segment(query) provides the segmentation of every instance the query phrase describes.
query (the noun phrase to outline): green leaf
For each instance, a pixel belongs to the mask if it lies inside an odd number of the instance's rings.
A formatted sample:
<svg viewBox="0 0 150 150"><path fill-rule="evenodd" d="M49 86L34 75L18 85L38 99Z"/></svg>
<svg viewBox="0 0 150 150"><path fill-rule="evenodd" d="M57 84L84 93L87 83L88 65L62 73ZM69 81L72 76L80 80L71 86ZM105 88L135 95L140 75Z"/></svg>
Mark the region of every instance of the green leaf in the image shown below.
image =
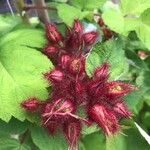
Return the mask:
<svg viewBox="0 0 150 150"><path fill-rule="evenodd" d="M101 8L106 1L107 0L70 0L71 5L72 5L81 9L88 10L93 10L99 8Z"/></svg>
<svg viewBox="0 0 150 150"><path fill-rule="evenodd" d="M142 122L144 125L145 126L148 128L150 128L150 112L146 112L142 118Z"/></svg>
<svg viewBox="0 0 150 150"><path fill-rule="evenodd" d="M28 146L24 144L19 144L21 143L17 140L9 138L3 137L0 141L0 149L3 150L30 150L32 149Z"/></svg>
<svg viewBox="0 0 150 150"><path fill-rule="evenodd" d="M124 132L127 136L128 137L124 137L126 142L127 148L127 150L149 150L150 146L149 145L139 132L138 129L132 128L131 129Z"/></svg>
<svg viewBox="0 0 150 150"><path fill-rule="evenodd" d="M121 134L115 134L117 135L113 135L111 136L106 138L106 150L127 150L126 146L126 142L124 138Z"/></svg>
<svg viewBox="0 0 150 150"><path fill-rule="evenodd" d="M149 69L150 71L150 56L149 56L144 60L147 65L147 66Z"/></svg>
<svg viewBox="0 0 150 150"><path fill-rule="evenodd" d="M0 121L0 138L2 138L4 137L1 137L1 134L5 134L6 136L12 134L20 134L24 132L29 126L29 122L26 121L22 122L14 118L13 118L7 123L1 120Z"/></svg>
<svg viewBox="0 0 150 150"><path fill-rule="evenodd" d="M139 15L145 10L150 7L150 0L131 0L133 1L129 0L121 0L120 4L122 11L124 15Z"/></svg>
<svg viewBox="0 0 150 150"><path fill-rule="evenodd" d="M139 38L145 45L149 50L150 48L150 9L150 0L137 0L133 1L127 0L122 0L121 3L120 8L116 9L117 8L112 8L104 10L102 17L104 20L104 21L109 28L118 33L126 36L128 35L130 31L136 31L137 35ZM144 12L144 13L141 12L145 11ZM140 16L141 13L141 18ZM148 7L149 9L147 9ZM119 21L119 25L118 23Z"/></svg>
<svg viewBox="0 0 150 150"><path fill-rule="evenodd" d="M59 18L60 17L66 24L71 25L72 25L74 19L82 19L88 15L89 13L89 11L83 11L83 12L79 9L75 7L71 6L67 4L62 4L57 6Z"/></svg>
<svg viewBox="0 0 150 150"><path fill-rule="evenodd" d="M150 88L150 80L149 79L150 71L144 71L140 72L140 73L136 80L137 85L140 87L148 89Z"/></svg>
<svg viewBox="0 0 150 150"><path fill-rule="evenodd" d="M141 104L141 101L143 97L142 97L144 93L141 88L137 91L135 91L126 95L124 98L127 104L129 109L133 112L137 114L139 113L137 112L139 112L141 108L137 106L140 102Z"/></svg>
<svg viewBox="0 0 150 150"><path fill-rule="evenodd" d="M84 8L86 9L93 10L97 8L101 8L106 1L107 0L85 0L85 4Z"/></svg>
<svg viewBox="0 0 150 150"><path fill-rule="evenodd" d="M146 10L144 10L146 11L142 14L140 20L141 18L140 24L138 28L136 28L136 31L137 35L139 38L145 45L149 50L150 48L150 8Z"/></svg>
<svg viewBox="0 0 150 150"><path fill-rule="evenodd" d="M133 51L129 50L126 50L126 55L129 60L130 58L130 62L131 60L133 64L137 69L143 69L148 70L148 68L144 61L140 59L138 55Z"/></svg>
<svg viewBox="0 0 150 150"><path fill-rule="evenodd" d="M86 0L70 0L70 2L69 0L70 4L80 9L84 9L84 8L86 4Z"/></svg>
<svg viewBox="0 0 150 150"><path fill-rule="evenodd" d="M0 35L3 35L9 32L16 26L19 24L20 24L21 21L19 17L15 16L15 18L9 15L0 15Z"/></svg>
<svg viewBox="0 0 150 150"><path fill-rule="evenodd" d="M128 136L126 136L122 135L118 133L118 134L112 136L107 138L106 143L106 150L134 150L132 149L137 150L149 150L149 146L147 142L145 140L140 134L138 130L136 128L132 128L132 129L124 131L124 134Z"/></svg>
<svg viewBox="0 0 150 150"><path fill-rule="evenodd" d="M86 150L106 150L105 137L102 133L98 132L94 133L93 133L84 137L83 140L82 140L85 146Z"/></svg>
<svg viewBox="0 0 150 150"><path fill-rule="evenodd" d="M102 14L102 18L103 18L105 23L109 28L118 33L124 35L129 35L127 34L131 31L134 31L135 29L139 24L139 20L137 18L133 17L132 18L128 17L124 17L121 11L117 9L108 9ZM119 25L118 23L119 21Z"/></svg>
<svg viewBox="0 0 150 150"><path fill-rule="evenodd" d="M112 30L117 32L118 33L123 33L124 31L124 18L122 14L119 10L113 9L109 9L107 10L102 14L102 18L104 19L105 24L107 24ZM118 23L119 20L119 25Z"/></svg>
<svg viewBox="0 0 150 150"><path fill-rule="evenodd" d="M110 78L113 79L119 79L124 76L128 69L128 65L125 57L124 52L122 48L122 43L119 39L115 41L114 40L110 40L104 43L98 43L93 49L87 59L86 66L86 70L89 76L90 75L91 75L94 69L99 66L106 61L109 62L110 66Z"/></svg>
<svg viewBox="0 0 150 150"><path fill-rule="evenodd" d="M31 134L34 144L41 150L67 150L67 145L64 139L65 138L61 136L63 135L58 134L56 134L53 136L48 135L48 133L41 127L36 126L32 126L31 129Z"/></svg>
<svg viewBox="0 0 150 150"><path fill-rule="evenodd" d="M91 134L100 130L98 126L97 128L97 125L93 125L91 126L83 126L82 130L82 134L85 135L83 136Z"/></svg>
<svg viewBox="0 0 150 150"><path fill-rule="evenodd" d="M13 116L23 121L25 118L29 117L23 110L20 106L21 101L29 97L34 96L43 99L47 98L48 94L46 87L48 86L46 82L43 78L43 77L42 73L45 72L51 68L52 68L52 64L51 63L46 56L45 56L39 51L30 47L43 47L44 42L45 44L44 36L43 32L37 30L29 29L25 29L21 30L15 31L7 35L3 38L1 39L0 46L0 79L1 83L0 90L0 104L1 102L0 109L0 118L4 120L5 121L9 121L11 117L12 116Z"/></svg>

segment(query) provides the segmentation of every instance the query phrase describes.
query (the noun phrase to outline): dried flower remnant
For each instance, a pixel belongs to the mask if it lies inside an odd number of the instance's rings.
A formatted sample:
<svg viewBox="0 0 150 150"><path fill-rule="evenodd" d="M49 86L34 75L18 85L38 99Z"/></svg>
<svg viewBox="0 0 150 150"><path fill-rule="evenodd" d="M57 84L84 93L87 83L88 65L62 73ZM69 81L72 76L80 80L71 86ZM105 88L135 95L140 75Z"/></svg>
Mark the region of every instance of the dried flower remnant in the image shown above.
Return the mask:
<svg viewBox="0 0 150 150"><path fill-rule="evenodd" d="M134 86L128 84L121 81L109 81L109 64L106 62L101 65L94 70L92 77L89 77L85 71L86 55L96 41L98 36L98 33L94 31L84 33L84 29L81 23L77 20L75 20L72 28L68 27L65 38L58 31L55 25L49 24L46 25L46 35L48 42L46 46L43 50L46 55L51 59L55 67L54 69L44 74L44 76L49 82L52 87L48 99L40 104L40 108L38 110L41 120L42 125L46 128L49 133L54 135L57 128L61 129L69 145L69 150L78 150L78 142L82 128L83 123L90 125L97 123L99 127L103 129L104 133L108 136L117 132L120 128L119 122L121 118L129 118L131 114L128 109L123 100L123 96L131 91L135 90ZM28 111L34 110L35 111L38 106L33 109L26 101L21 104L23 108ZM85 118L80 117L77 111L79 107L84 109L87 115L83 117Z"/></svg>

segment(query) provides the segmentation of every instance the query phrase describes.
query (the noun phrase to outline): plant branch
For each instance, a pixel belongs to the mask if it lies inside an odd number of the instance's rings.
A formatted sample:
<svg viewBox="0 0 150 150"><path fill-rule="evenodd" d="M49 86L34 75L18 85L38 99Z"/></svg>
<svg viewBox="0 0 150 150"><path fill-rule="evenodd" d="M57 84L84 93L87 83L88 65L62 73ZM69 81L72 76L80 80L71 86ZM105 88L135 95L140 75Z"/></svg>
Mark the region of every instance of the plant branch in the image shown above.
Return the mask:
<svg viewBox="0 0 150 150"><path fill-rule="evenodd" d="M35 10L39 9L43 9L42 10L44 9L57 11L55 10L58 10L54 7L44 6L40 7L42 6L30 5L25 5L23 9L26 11L28 11L32 9L37 9Z"/></svg>
<svg viewBox="0 0 150 150"><path fill-rule="evenodd" d="M41 22L46 23L50 22L50 20L47 9L36 9L38 16ZM36 7L39 8L46 7L46 4L44 0L33 0Z"/></svg>

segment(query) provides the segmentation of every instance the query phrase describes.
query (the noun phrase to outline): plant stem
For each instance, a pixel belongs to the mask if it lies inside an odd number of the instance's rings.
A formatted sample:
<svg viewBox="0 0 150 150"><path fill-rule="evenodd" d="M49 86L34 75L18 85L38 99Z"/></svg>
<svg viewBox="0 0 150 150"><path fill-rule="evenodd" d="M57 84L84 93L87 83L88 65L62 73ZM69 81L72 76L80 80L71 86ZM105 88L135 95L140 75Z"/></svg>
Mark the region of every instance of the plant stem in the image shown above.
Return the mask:
<svg viewBox="0 0 150 150"><path fill-rule="evenodd" d="M43 24L50 22L50 20L47 9L38 9L36 10L39 18L41 22L45 23ZM45 0L33 0L35 5L37 8L46 7L46 5Z"/></svg>
<svg viewBox="0 0 150 150"><path fill-rule="evenodd" d="M41 7L33 5L25 5L23 9L26 11L33 9L43 9L52 10L56 11L57 9L54 7L45 6Z"/></svg>

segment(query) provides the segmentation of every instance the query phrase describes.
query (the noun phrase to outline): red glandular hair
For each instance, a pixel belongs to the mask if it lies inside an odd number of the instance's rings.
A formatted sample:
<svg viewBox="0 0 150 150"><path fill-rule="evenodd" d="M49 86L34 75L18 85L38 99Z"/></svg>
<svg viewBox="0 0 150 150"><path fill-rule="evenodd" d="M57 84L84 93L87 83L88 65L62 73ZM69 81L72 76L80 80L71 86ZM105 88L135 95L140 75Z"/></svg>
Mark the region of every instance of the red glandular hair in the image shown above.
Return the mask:
<svg viewBox="0 0 150 150"><path fill-rule="evenodd" d="M123 100L123 96L128 93L134 90L136 88L129 84L125 83L121 81L109 81L109 64L105 62L94 70L92 77L88 76L85 70L86 55L90 50L93 45L96 41L98 36L98 33L94 31L85 33L82 25L78 20L75 20L72 28L68 27L66 35L64 38L58 31L55 25L51 24L46 24L46 37L48 42L43 51L52 61L54 65L54 69L44 74L44 76L49 82L52 87L52 91L50 92L48 100L44 102L40 102L35 98L31 98L22 102L21 106L26 110L32 112L38 111L41 118L42 125L48 130L50 134L54 134L58 127L62 130L69 145L69 150L77 149L77 142L80 136L81 131L82 127L82 123L90 124L97 123L98 126L103 129L104 132L107 136L115 133L120 129L119 122L120 118L127 118L131 116L131 114L128 109ZM79 107L84 107L86 114L85 119L77 115L77 111Z"/></svg>

